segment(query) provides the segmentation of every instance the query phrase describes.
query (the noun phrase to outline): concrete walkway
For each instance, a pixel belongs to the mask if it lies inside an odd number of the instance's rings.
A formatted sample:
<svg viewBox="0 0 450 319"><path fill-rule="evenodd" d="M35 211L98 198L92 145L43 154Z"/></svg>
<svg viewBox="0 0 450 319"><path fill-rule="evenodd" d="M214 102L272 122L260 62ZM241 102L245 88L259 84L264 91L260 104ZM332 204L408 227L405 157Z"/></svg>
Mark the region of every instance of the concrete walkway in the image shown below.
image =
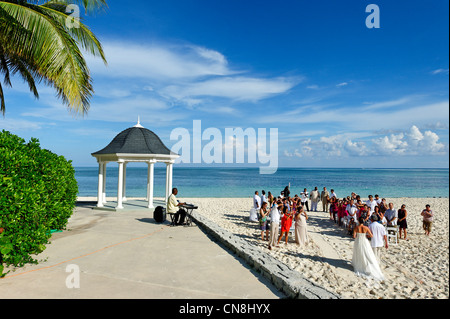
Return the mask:
<svg viewBox="0 0 450 319"><path fill-rule="evenodd" d="M242 261L208 236L196 226L188 227L170 227L168 222L161 224L154 223L152 213L142 210L119 212L108 212L93 210L89 207L78 207L70 220L67 231L54 234L48 247L37 259L41 261L38 265L28 265L8 274L5 279L0 279L0 299L17 298L52 298L57 299L100 298L113 299L118 298L161 299L276 299L285 297L269 281L253 271ZM70 279L77 275L75 270L79 269L79 288L68 288L66 282L73 283Z"/></svg>

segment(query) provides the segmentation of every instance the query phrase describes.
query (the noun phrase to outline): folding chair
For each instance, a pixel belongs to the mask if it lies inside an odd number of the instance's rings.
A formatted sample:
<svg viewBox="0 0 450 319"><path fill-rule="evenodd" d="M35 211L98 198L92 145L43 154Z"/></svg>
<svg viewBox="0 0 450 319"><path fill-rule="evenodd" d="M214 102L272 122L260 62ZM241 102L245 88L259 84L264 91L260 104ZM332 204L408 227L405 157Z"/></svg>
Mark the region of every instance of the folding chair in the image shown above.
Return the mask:
<svg viewBox="0 0 450 319"><path fill-rule="evenodd" d="M397 226L393 227L391 226L387 226L386 229L387 236L389 244L396 245L398 245L398 228Z"/></svg>

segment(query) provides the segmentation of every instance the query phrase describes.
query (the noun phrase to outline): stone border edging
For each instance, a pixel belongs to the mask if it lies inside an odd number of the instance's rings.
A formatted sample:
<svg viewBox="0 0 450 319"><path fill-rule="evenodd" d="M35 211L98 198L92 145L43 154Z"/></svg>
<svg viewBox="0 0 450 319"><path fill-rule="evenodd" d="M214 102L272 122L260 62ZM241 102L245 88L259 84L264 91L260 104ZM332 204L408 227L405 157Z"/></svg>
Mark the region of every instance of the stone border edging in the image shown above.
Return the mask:
<svg viewBox="0 0 450 319"><path fill-rule="evenodd" d="M197 213L192 212L191 216L194 222L208 233L216 238L240 257L246 261L248 265L252 267L259 272L266 278L270 280L280 291L286 294L288 298L297 299L340 299L339 295L329 291L305 278L299 273L270 255L266 254L257 247L252 246L244 240L215 224Z"/></svg>

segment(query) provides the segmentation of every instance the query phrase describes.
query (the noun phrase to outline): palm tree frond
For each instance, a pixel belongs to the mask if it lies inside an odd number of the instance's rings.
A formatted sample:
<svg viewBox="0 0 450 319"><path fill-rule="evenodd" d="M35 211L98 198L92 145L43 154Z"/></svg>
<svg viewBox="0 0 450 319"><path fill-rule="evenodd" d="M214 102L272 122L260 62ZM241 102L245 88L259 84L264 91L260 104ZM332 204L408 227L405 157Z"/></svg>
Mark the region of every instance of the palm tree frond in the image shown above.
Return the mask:
<svg viewBox="0 0 450 319"><path fill-rule="evenodd" d="M57 16L54 12L50 13L47 10L34 5L26 4L19 5L14 3L0 1L0 7L12 18L29 31L30 35L25 36L19 33L14 34L14 38L10 39L15 45L6 52L11 57L20 57L20 61L29 65L28 73L22 67L15 70L27 78L32 73L38 74L56 89L57 95L77 113L84 115L89 108L89 100L93 92L92 82L89 70L76 42L65 29L65 24L61 24L62 16ZM82 35L87 37L86 33Z"/></svg>
<svg viewBox="0 0 450 319"><path fill-rule="evenodd" d="M52 1L47 1L41 5L54 8L60 8L61 12L65 12L67 6L71 4L74 4L83 7L87 13L92 13L103 10L106 10L108 7L106 0L50 0Z"/></svg>
<svg viewBox="0 0 450 319"><path fill-rule="evenodd" d="M43 78L41 76L29 68L26 63L25 63L18 58L14 58L16 59L11 59L11 74L15 75L16 73L20 73L23 79L28 85L30 90L37 99L39 98L39 94L35 83L35 79L36 77L39 81Z"/></svg>
<svg viewBox="0 0 450 319"><path fill-rule="evenodd" d="M67 32L78 42L79 42L84 49L94 56L100 56L105 64L107 64L106 58L101 44L100 42L90 29L86 26L83 23L79 22L79 27L69 27L66 22L67 22L68 15L63 11L58 10L58 9L51 6L43 5L38 8L44 13L48 15L63 26L66 32Z"/></svg>
<svg viewBox="0 0 450 319"><path fill-rule="evenodd" d="M3 51L2 47L0 47L0 72L3 73L4 73L4 83L9 86L11 87L12 86L10 77L10 73L8 64L8 60L4 54Z"/></svg>
<svg viewBox="0 0 450 319"><path fill-rule="evenodd" d="M88 27L80 22L78 27L72 27L67 22L71 15L65 11L69 4L75 4L83 7L88 13L107 8L106 0L0 0L0 73L4 75L4 83L11 87L11 75L19 74L28 85L30 90L37 99L39 97L35 81L43 81L47 85L54 87L58 96L69 109L77 114L86 114L90 106L90 99L94 91L89 70L80 48L95 56L100 57L107 64L104 52L100 42ZM5 115L5 101L3 87L0 86L0 110Z"/></svg>
<svg viewBox="0 0 450 319"><path fill-rule="evenodd" d="M0 84L0 113L1 111L4 117L5 113L6 108L4 95L1 83Z"/></svg>

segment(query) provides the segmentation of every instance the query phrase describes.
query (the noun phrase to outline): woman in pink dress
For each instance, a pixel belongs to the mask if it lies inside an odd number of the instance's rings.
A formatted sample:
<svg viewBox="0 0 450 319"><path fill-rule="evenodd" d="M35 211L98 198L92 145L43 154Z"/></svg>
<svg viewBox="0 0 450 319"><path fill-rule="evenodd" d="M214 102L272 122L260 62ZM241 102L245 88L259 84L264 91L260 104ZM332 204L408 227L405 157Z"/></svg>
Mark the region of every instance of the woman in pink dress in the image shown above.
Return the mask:
<svg viewBox="0 0 450 319"><path fill-rule="evenodd" d="M340 204L338 208L338 225L341 226L342 226L342 221L345 217L346 219L348 215L346 208L347 206L347 202L346 200L342 200L341 202L340 200Z"/></svg>

